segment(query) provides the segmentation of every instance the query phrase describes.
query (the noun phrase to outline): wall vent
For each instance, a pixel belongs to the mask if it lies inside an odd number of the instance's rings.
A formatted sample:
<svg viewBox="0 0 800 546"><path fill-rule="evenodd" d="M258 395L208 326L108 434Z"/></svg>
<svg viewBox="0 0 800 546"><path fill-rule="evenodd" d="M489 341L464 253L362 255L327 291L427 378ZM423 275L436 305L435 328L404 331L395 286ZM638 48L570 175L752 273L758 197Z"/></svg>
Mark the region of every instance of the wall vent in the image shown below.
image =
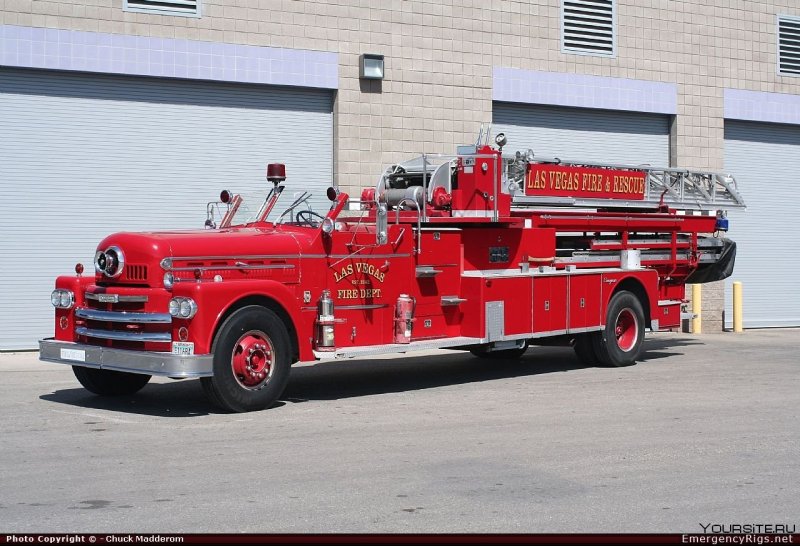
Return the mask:
<svg viewBox="0 0 800 546"><path fill-rule="evenodd" d="M615 0L562 0L562 50L565 52L604 56L615 56Z"/></svg>
<svg viewBox="0 0 800 546"><path fill-rule="evenodd" d="M169 15L179 15L196 17L200 17L200 0L124 0L124 10L129 11Z"/></svg>
<svg viewBox="0 0 800 546"><path fill-rule="evenodd" d="M800 17L778 16L778 71L781 74L794 75L800 75Z"/></svg>

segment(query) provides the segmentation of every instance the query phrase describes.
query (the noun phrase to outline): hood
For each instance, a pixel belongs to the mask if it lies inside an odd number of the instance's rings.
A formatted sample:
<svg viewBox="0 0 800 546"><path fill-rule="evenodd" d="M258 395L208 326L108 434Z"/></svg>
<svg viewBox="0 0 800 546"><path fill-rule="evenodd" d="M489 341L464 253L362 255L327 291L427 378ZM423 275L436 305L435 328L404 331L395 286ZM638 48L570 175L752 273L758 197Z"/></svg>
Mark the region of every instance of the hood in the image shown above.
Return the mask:
<svg viewBox="0 0 800 546"><path fill-rule="evenodd" d="M173 268L209 269L215 266L232 266L238 262L247 264L247 260L262 260L272 257L283 258L299 256L302 247L307 248L316 234L316 230L286 227L277 228L268 227L233 228L220 230L190 230L155 232L123 232L112 234L101 241L97 248L98 255L105 252L112 261L117 259L117 250L121 251L123 263L113 270L117 275L110 277L96 272L96 278L99 283L144 284L151 286L162 286L163 276L166 270L162 265L162 261Z"/></svg>

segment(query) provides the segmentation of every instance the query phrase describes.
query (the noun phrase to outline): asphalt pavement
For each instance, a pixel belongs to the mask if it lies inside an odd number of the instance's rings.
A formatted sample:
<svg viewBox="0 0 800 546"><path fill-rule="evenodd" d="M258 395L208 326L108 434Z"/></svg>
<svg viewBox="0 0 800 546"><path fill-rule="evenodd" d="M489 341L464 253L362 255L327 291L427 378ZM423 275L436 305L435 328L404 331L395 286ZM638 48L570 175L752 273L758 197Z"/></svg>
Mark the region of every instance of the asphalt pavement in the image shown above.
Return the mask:
<svg viewBox="0 0 800 546"><path fill-rule="evenodd" d="M282 402L269 410L247 414L219 414L205 400L199 381L155 379L137 395L106 400L81 389L68 366L38 362L36 353L0 353L0 533L121 532L152 533L180 532L289 533L320 532L511 532L701 532L701 524L800 524L800 329L782 329L706 335L650 334L642 361L634 367L615 369L581 367L568 347L531 348L520 361L490 362L456 351L434 351L414 356L343 361L296 368Z"/></svg>

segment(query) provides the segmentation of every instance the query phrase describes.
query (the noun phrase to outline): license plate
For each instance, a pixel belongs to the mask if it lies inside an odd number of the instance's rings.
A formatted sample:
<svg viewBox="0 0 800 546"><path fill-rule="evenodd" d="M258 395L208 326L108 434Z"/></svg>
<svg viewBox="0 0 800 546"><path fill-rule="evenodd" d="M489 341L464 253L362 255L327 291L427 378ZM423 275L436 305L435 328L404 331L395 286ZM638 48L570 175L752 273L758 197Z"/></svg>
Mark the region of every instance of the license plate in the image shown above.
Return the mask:
<svg viewBox="0 0 800 546"><path fill-rule="evenodd" d="M194 354L194 342L172 342L172 354L184 356L190 356Z"/></svg>
<svg viewBox="0 0 800 546"><path fill-rule="evenodd" d="M66 360L74 361L85 362L85 351L73 349L61 348L60 351L60 355L61 359Z"/></svg>

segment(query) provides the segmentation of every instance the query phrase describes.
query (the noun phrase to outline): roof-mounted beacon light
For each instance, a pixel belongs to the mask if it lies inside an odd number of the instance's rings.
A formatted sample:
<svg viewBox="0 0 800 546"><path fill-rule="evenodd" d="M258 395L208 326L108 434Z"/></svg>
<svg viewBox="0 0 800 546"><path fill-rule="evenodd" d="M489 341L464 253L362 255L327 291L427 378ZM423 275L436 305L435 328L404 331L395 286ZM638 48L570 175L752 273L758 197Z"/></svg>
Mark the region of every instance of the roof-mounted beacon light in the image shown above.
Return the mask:
<svg viewBox="0 0 800 546"><path fill-rule="evenodd" d="M265 221L277 202L285 187L279 184L286 179L286 173L285 164L277 163L271 163L267 165L266 176L267 180L273 183L274 187L270 192L266 201L259 212L258 221L261 222Z"/></svg>
<svg viewBox="0 0 800 546"><path fill-rule="evenodd" d="M226 204L230 203L233 197L232 193L228 190L223 190L220 194L220 201L225 204Z"/></svg>
<svg viewBox="0 0 800 546"><path fill-rule="evenodd" d="M729 228L729 221L727 217L726 211L718 210L716 213L716 219L715 230L721 232L727 232Z"/></svg>
<svg viewBox="0 0 800 546"><path fill-rule="evenodd" d="M285 164L276 163L272 163L267 165L267 180L271 182L277 186L281 182L285 181L286 175Z"/></svg>

